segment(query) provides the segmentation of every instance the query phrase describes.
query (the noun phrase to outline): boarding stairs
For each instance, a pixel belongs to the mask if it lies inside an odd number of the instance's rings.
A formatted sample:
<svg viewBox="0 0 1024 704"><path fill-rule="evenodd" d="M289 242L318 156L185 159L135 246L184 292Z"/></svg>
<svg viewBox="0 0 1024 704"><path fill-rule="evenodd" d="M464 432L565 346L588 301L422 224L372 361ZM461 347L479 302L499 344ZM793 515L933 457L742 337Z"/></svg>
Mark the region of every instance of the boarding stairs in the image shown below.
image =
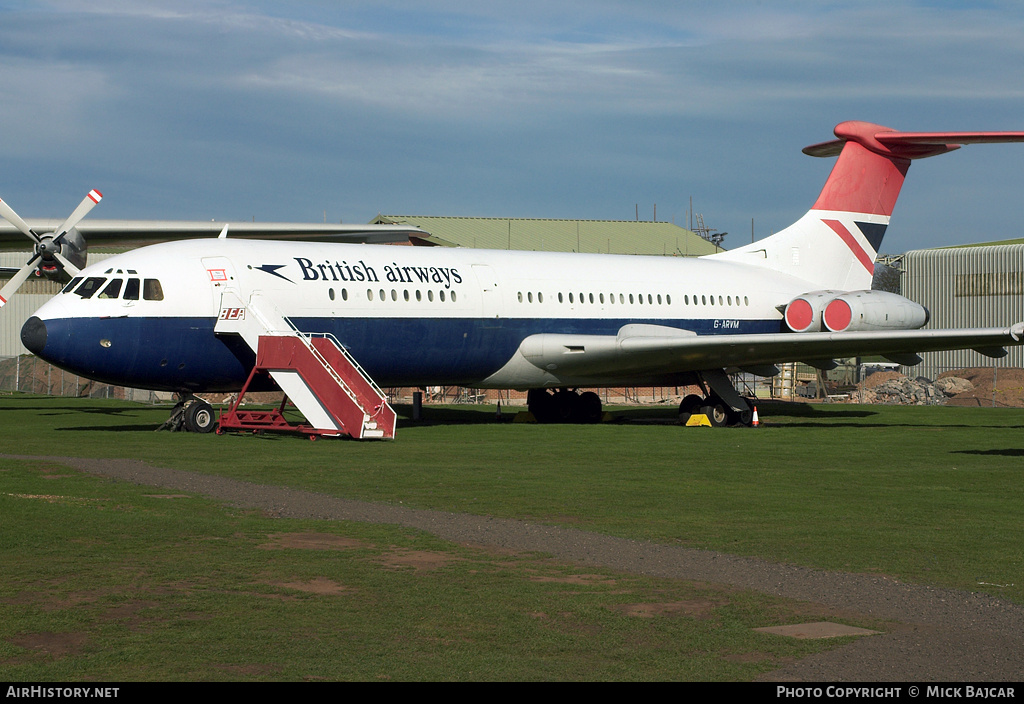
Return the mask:
<svg viewBox="0 0 1024 704"><path fill-rule="evenodd" d="M348 435L357 439L392 439L395 433L396 417L384 394L342 345L331 334L313 334L300 332L268 297L254 291L246 302L233 289L222 292L220 313L214 331L218 335L239 335L256 354L256 363L248 379L229 410L221 414L218 432L229 430L282 430L306 433L311 437ZM239 406L252 381L260 374L269 375L285 394L279 409L270 411L239 410ZM306 424L291 424L284 418L283 411L289 399L305 418Z"/></svg>

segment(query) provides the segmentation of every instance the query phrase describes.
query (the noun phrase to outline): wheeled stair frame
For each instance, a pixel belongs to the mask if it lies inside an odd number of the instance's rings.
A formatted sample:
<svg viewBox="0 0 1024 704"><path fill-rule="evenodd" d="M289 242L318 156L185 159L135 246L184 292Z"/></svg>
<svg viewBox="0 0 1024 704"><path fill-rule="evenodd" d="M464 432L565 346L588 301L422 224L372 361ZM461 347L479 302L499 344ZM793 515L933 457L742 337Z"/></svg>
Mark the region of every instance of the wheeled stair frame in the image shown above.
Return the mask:
<svg viewBox="0 0 1024 704"><path fill-rule="evenodd" d="M356 439L391 439L395 436L396 416L383 393L339 342L332 335L303 333L295 329L270 300L255 292L244 306L233 291L224 291L221 314L215 329L215 334L239 334L256 353L256 364L231 408L220 416L219 431L291 431L307 434L311 437L348 435ZM256 375L269 375L286 395L278 409L267 411L238 410L242 401ZM305 417L306 423L293 424L285 419L283 412L289 399Z"/></svg>

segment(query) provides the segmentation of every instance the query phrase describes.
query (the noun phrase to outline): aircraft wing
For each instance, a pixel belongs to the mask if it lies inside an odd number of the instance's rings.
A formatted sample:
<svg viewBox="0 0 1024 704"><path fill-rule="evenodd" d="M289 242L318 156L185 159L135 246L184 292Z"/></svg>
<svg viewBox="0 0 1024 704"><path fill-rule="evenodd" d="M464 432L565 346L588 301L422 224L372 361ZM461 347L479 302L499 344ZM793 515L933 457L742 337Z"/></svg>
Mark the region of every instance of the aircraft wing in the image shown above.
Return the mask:
<svg viewBox="0 0 1024 704"><path fill-rule="evenodd" d="M250 239L262 239L365 243L408 243L414 239L426 242L429 236L427 232L411 225L384 225L289 223L204 221L106 220L88 219L78 223L75 228L84 236L91 246L102 245L122 247L134 247L170 240L218 236L226 224L229 230L228 236ZM0 250L20 250L26 248L25 237L18 229L6 222L0 221ZM52 232L62 224L59 220L29 219L27 223L35 232Z"/></svg>
<svg viewBox="0 0 1024 704"><path fill-rule="evenodd" d="M623 326L617 336L549 334L537 334L526 338L519 347L519 353L534 366L565 378L581 379L594 376L623 375L658 375L734 367L765 374L776 363L799 361L826 368L832 359L877 354L905 364L914 364L920 361L916 353L955 349L973 349L992 358L1005 356L1004 346L1024 344L1024 322L1008 328L928 329L874 332L738 334L698 335L694 332L665 326L640 324Z"/></svg>

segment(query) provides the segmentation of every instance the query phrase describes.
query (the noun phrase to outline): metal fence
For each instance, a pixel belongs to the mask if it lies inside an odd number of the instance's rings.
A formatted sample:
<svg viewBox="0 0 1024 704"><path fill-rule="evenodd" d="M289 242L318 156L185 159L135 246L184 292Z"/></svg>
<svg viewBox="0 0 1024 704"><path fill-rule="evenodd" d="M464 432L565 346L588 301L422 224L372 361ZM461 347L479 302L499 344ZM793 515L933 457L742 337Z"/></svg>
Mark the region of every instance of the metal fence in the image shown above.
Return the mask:
<svg viewBox="0 0 1024 704"><path fill-rule="evenodd" d="M117 399L154 404L172 401L172 394L100 383L65 371L30 354L0 359L0 393L18 392L54 396ZM738 391L745 396L762 399L801 400L841 400L827 396L826 386L838 385L847 388L855 385L876 368L890 369L896 365L866 364L858 365L847 362L826 373L801 364L780 365L781 373L775 377L766 378L748 374L734 374L731 379ZM954 372L971 380L975 388L968 398L952 399L952 404L988 407L1024 407L1024 369L1006 366L1005 359L1003 364L965 369L958 367L934 369L936 378L943 372ZM526 391L445 387L427 387L424 399L427 403L490 404L500 403L504 406L526 406ZM604 404L647 405L676 403L688 393L702 393L698 387L674 386L670 387L624 387L597 389ZM414 388L390 388L385 390L391 402L411 402ZM855 389L842 397L853 402L864 402L866 396ZM903 367L898 370L911 379L915 378L914 368Z"/></svg>
<svg viewBox="0 0 1024 704"><path fill-rule="evenodd" d="M147 403L165 402L170 398L168 394L101 383L65 371L32 355L21 355L13 357L0 358L0 392L17 392L57 396L119 399Z"/></svg>

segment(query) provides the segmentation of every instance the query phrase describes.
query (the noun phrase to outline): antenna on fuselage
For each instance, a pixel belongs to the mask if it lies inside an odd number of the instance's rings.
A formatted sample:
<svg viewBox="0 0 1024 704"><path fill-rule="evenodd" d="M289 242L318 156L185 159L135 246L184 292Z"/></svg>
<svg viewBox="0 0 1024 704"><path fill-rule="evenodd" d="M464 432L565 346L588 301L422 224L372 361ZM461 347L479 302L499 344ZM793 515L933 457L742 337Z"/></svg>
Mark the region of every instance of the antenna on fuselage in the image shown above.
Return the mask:
<svg viewBox="0 0 1024 704"><path fill-rule="evenodd" d="M225 225L222 230L218 236L218 239L226 239L229 227L229 224L225 224Z"/></svg>

